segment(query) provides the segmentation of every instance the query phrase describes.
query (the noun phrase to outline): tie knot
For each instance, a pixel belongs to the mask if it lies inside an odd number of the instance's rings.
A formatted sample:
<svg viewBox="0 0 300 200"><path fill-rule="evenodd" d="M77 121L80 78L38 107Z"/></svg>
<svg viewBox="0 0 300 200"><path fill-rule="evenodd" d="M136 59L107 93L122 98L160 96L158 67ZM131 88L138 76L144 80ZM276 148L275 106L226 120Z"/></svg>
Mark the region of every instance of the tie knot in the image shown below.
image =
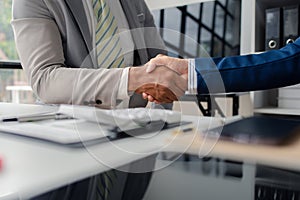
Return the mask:
<svg viewBox="0 0 300 200"><path fill-rule="evenodd" d="M110 8L108 8L105 1L103 0L92 0L94 13L97 19L100 19L103 14L103 13L108 12L106 11Z"/></svg>

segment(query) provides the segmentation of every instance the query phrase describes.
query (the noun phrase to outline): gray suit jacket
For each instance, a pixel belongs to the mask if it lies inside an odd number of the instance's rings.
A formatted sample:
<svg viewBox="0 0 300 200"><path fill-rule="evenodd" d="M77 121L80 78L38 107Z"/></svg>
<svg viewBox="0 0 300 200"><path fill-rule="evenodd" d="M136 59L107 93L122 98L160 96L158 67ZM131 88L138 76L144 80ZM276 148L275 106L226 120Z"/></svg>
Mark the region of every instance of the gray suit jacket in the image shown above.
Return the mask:
<svg viewBox="0 0 300 200"><path fill-rule="evenodd" d="M45 103L63 103L84 104L84 102L96 102L100 107L107 108L113 108L116 104L116 98L120 80L123 69L98 69L96 66L96 61L90 53L93 49L91 34L89 30L87 20L82 2L82 0L14 0L13 5L13 18L12 25L14 30L17 49L23 68L36 95ZM165 53L165 47L155 27L152 15L143 0L119 0L122 6L131 30L134 43L136 48L134 65L138 65L145 64L149 59L155 56L159 53ZM141 105L145 105L144 101Z"/></svg>

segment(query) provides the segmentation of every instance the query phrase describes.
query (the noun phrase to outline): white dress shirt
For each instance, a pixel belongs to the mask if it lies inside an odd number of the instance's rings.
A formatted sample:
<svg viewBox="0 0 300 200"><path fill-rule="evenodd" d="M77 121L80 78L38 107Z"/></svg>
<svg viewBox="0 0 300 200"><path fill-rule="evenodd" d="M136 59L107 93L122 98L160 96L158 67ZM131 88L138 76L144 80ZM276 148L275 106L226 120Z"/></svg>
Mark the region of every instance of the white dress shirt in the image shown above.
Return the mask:
<svg viewBox="0 0 300 200"><path fill-rule="evenodd" d="M195 66L195 60L193 59L189 59L188 62L188 92L187 90L186 94L197 94L197 74Z"/></svg>
<svg viewBox="0 0 300 200"><path fill-rule="evenodd" d="M117 22L120 40L121 45L122 49L122 53L124 56L124 62L126 66L132 66L134 57L134 44L126 17L119 1L120 0L105 0L108 5ZM128 91L128 83L129 67L125 67L123 71L119 86L118 91L117 99L124 101L122 107L128 107L129 98L130 98ZM88 0L82 0L87 18L88 24L93 41L94 49L96 48L95 35L96 19L94 13L92 2ZM96 51L92 52L96 54Z"/></svg>

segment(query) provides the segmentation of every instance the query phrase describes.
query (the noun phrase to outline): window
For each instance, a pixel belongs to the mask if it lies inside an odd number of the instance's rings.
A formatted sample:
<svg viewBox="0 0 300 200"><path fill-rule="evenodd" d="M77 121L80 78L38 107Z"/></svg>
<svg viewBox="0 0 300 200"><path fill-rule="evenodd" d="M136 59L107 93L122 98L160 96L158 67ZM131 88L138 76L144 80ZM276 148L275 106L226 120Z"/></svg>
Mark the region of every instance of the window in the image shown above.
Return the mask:
<svg viewBox="0 0 300 200"><path fill-rule="evenodd" d="M1 12L0 19L0 60L5 61L18 60L18 59L14 43L13 34L13 32L10 24L11 18L11 8L12 0L1 0L0 3L0 14Z"/></svg>
<svg viewBox="0 0 300 200"><path fill-rule="evenodd" d="M215 57L224 56L238 55L240 46L240 27L241 5L241 0L218 0L172 8L165 9L153 12L156 25L162 29L160 31L168 49L170 54L187 58L192 57L211 56ZM170 29L174 30L171 34Z"/></svg>
<svg viewBox="0 0 300 200"><path fill-rule="evenodd" d="M13 32L10 23L12 14L11 12L12 0L1 0L0 3L0 102L28 103L32 103L35 102L35 98L29 86L24 73L18 61L18 56L16 51Z"/></svg>

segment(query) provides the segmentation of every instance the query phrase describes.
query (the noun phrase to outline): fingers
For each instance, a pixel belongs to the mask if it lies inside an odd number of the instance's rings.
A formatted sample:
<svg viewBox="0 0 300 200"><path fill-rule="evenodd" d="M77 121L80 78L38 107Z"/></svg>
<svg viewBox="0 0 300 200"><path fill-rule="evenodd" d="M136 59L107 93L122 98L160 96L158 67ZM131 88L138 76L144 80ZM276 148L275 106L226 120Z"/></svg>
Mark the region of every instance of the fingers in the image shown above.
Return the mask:
<svg viewBox="0 0 300 200"><path fill-rule="evenodd" d="M152 59L148 62L150 66L154 66L152 65L159 66L164 66L169 67L169 59L171 59L170 57L164 56L158 56L160 57L156 57Z"/></svg>
<svg viewBox="0 0 300 200"><path fill-rule="evenodd" d="M165 102L160 102L158 101L152 96L144 92L142 95L143 99L150 101L148 102L153 102L157 104L160 104Z"/></svg>
<svg viewBox="0 0 300 200"><path fill-rule="evenodd" d="M144 99L148 99L148 94L144 92L142 94L142 98Z"/></svg>
<svg viewBox="0 0 300 200"><path fill-rule="evenodd" d="M163 65L164 66L168 66L167 57L168 59L168 57L162 54L160 54L158 55L154 58L149 61L146 65L147 67L146 72L149 73L150 73L155 70L156 67L159 66Z"/></svg>
<svg viewBox="0 0 300 200"><path fill-rule="evenodd" d="M152 59L146 64L147 68L146 72L149 73L153 72L157 66L163 66L167 67L172 70L181 75L186 74L188 74L188 60L184 59L175 58L160 54L161 55L159 55Z"/></svg>
<svg viewBox="0 0 300 200"><path fill-rule="evenodd" d="M140 87L135 91L138 93L143 93L143 98L146 99L147 99L152 102L158 102L169 103L174 101L177 100L177 96L168 88L162 85L161 85L154 83L149 83Z"/></svg>
<svg viewBox="0 0 300 200"><path fill-rule="evenodd" d="M155 101L154 97L153 97L150 95L144 92L142 94L143 99L147 100L151 102L154 102Z"/></svg>

